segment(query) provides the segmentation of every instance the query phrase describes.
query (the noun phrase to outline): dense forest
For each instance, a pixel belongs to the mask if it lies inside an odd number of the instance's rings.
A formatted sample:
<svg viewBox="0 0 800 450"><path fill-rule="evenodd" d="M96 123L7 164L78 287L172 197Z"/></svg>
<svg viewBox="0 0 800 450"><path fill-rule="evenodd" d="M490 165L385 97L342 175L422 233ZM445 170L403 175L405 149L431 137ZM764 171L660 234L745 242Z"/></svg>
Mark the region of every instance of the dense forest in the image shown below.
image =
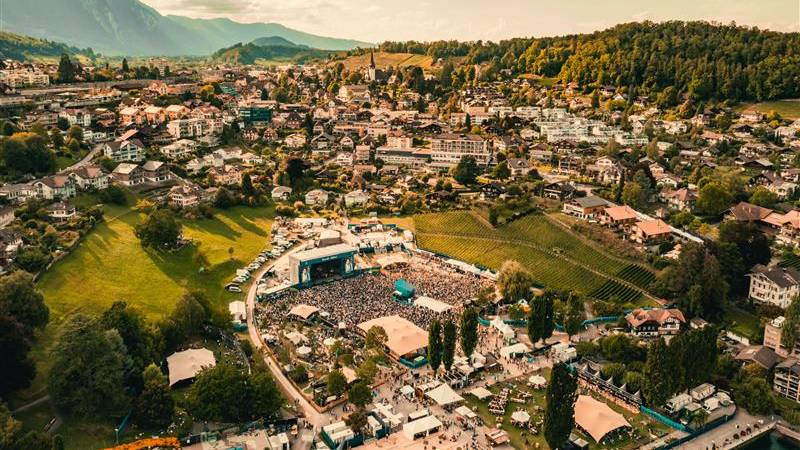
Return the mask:
<svg viewBox="0 0 800 450"><path fill-rule="evenodd" d="M287 45L257 45L258 40L252 43L244 44L239 43L230 47L218 50L212 57L216 60L223 61L228 63L253 64L259 59L270 61L283 61L297 63L301 63L316 59L326 59L332 52L323 50L311 49L305 46L298 46L291 43Z"/></svg>
<svg viewBox="0 0 800 450"><path fill-rule="evenodd" d="M386 42L380 45L381 51L425 54L435 58L461 57L466 64L489 64L493 70L511 70L513 74L531 73L548 77L556 77L563 82L575 81L584 86L612 85L634 89L641 95L660 93L672 86L675 93L669 92L664 102L677 101L677 94L686 94L698 101L715 100L765 100L800 96L800 33L781 33L731 25L718 25L705 22L672 22L657 23L647 22L623 24L597 33L550 38L511 39L497 43L480 41L474 42L442 41L426 43L414 42Z"/></svg>
<svg viewBox="0 0 800 450"><path fill-rule="evenodd" d="M85 54L90 57L94 55L91 49L83 50L60 43L4 32L0 32L0 59L12 59L22 61L28 60L39 57L59 57L65 53L72 55L79 54Z"/></svg>

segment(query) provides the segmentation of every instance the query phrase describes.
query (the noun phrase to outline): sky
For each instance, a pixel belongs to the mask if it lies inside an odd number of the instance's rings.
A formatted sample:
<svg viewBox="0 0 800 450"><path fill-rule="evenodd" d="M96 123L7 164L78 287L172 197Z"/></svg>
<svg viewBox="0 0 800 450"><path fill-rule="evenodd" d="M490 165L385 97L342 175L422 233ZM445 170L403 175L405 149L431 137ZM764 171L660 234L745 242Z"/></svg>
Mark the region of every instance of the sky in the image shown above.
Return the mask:
<svg viewBox="0 0 800 450"><path fill-rule="evenodd" d="M162 13L200 18L226 17L239 22L274 22L314 34L376 42L391 40L416 40L425 41L443 39L474 40L498 40L511 37L550 36L596 31L621 23L645 20L706 20L752 26L780 31L800 31L800 0L278 0L140 0Z"/></svg>

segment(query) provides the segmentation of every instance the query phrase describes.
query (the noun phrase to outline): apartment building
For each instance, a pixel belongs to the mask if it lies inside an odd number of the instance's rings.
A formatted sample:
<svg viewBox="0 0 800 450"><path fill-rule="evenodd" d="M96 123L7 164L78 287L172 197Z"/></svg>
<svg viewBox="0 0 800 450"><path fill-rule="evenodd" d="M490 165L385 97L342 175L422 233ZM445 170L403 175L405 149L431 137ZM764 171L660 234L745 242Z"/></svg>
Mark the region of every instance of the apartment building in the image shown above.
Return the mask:
<svg viewBox="0 0 800 450"><path fill-rule="evenodd" d="M796 402L800 403L800 361L794 358L788 358L774 367L773 390L776 394Z"/></svg>
<svg viewBox="0 0 800 450"><path fill-rule="evenodd" d="M800 272L793 268L789 267L767 267L759 264L755 266L749 275L750 279L749 297L759 302L772 304L784 309L788 307L792 299L800 293Z"/></svg>
<svg viewBox="0 0 800 450"><path fill-rule="evenodd" d="M491 158L491 152L489 148L488 141L477 135L455 134L440 134L430 139L431 145L431 166L438 168L449 168L455 166L463 157L470 156L474 158L478 165L487 166Z"/></svg>

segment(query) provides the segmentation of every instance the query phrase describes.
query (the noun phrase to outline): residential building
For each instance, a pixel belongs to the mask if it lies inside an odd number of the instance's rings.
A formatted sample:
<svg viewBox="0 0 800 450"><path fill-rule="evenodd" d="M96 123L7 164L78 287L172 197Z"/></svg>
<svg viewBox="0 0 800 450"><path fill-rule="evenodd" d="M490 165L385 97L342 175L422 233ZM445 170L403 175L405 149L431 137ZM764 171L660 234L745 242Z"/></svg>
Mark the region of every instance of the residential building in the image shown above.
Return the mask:
<svg viewBox="0 0 800 450"><path fill-rule="evenodd" d="M114 181L125 186L133 186L141 184L144 182L144 175L142 170L138 165L131 163L121 163L116 167L112 173L112 177Z"/></svg>
<svg viewBox="0 0 800 450"><path fill-rule="evenodd" d="M674 335L679 333L686 320L682 312L677 309L643 309L639 308L630 312L625 318L629 325L632 333L640 337L654 337L668 335Z"/></svg>
<svg viewBox="0 0 800 450"><path fill-rule="evenodd" d="M788 358L775 366L773 381L773 391L779 395L792 401L800 403L800 361L795 358Z"/></svg>
<svg viewBox="0 0 800 450"><path fill-rule="evenodd" d="M198 186L191 184L180 184L171 188L168 195L168 201L170 205L183 208L192 206L198 204L202 197L202 191Z"/></svg>
<svg viewBox="0 0 800 450"><path fill-rule="evenodd" d="M585 220L595 219L609 204L609 202L599 197L590 195L590 196L574 198L564 203L562 209L564 213L572 215Z"/></svg>
<svg viewBox="0 0 800 450"><path fill-rule="evenodd" d="M292 188L284 186L277 186L271 190L271 195L272 199L276 201L284 201L288 200L292 193Z"/></svg>
<svg viewBox="0 0 800 450"><path fill-rule="evenodd" d="M169 168L164 162L150 160L141 165L144 182L153 184L166 182L171 178L171 174Z"/></svg>
<svg viewBox="0 0 800 450"><path fill-rule="evenodd" d="M102 145L103 155L116 162L124 162L128 161L139 162L145 160L145 152L144 145L137 139L131 139L133 140L128 140L109 142Z"/></svg>
<svg viewBox="0 0 800 450"><path fill-rule="evenodd" d="M326 191L319 189L314 189L305 194L305 201L306 205L312 206L317 205L324 206L328 201L329 195Z"/></svg>
<svg viewBox="0 0 800 450"><path fill-rule="evenodd" d="M469 156L473 157L478 165L485 166L489 164L491 157L491 152L487 140L477 135L453 134L441 134L430 138L431 148L431 166L437 168L448 168L453 167L458 164L463 157Z"/></svg>
<svg viewBox="0 0 800 450"><path fill-rule="evenodd" d="M672 228L660 219L635 222L632 228L631 239L641 244L653 244L669 240L672 234Z"/></svg>
<svg viewBox="0 0 800 450"><path fill-rule="evenodd" d="M241 184L243 173L242 168L235 164L225 164L221 167L212 167L208 172L209 178L215 185L236 185Z"/></svg>
<svg viewBox="0 0 800 450"><path fill-rule="evenodd" d="M791 352L791 355L788 349L782 345L782 331L785 324L785 316L778 316L765 324L763 345L772 349L779 356L785 358L789 356L797 356L800 355L800 339L796 342L794 347Z"/></svg>
<svg viewBox="0 0 800 450"><path fill-rule="evenodd" d="M750 278L749 297L756 301L764 303L772 304L784 309L788 307L792 299L800 293L800 272L793 268L789 267L767 267L759 264L753 267L752 272L748 275Z"/></svg>
<svg viewBox="0 0 800 450"><path fill-rule="evenodd" d="M34 190L36 198L49 200L58 199L67 199L76 196L76 184L74 180L67 175L63 175L59 174L43 178L33 183Z"/></svg>
<svg viewBox="0 0 800 450"><path fill-rule="evenodd" d="M366 204L369 200L369 194L363 191L356 190L348 193L344 195L345 205L348 207L358 206L362 206Z"/></svg>
<svg viewBox="0 0 800 450"><path fill-rule="evenodd" d="M76 216L77 211L75 206L67 202L57 202L50 205L46 208L49 218L54 221L59 222L65 222Z"/></svg>
<svg viewBox="0 0 800 450"><path fill-rule="evenodd" d="M76 168L68 172L68 176L73 179L76 184L78 189L85 190L104 190L109 186L110 176L101 168L97 166L87 165Z"/></svg>

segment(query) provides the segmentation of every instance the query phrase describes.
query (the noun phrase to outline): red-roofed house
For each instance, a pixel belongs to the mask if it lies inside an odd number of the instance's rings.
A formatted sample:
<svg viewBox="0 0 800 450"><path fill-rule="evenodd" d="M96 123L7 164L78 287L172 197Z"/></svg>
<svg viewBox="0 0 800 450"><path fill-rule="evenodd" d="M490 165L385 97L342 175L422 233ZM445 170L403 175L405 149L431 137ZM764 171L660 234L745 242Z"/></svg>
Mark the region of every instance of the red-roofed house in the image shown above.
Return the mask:
<svg viewBox="0 0 800 450"><path fill-rule="evenodd" d="M631 328L631 332L636 335L642 337L653 337L677 334L686 320L682 312L677 309L650 309L648 310L639 308L632 311L626 316L626 320Z"/></svg>
<svg viewBox="0 0 800 450"><path fill-rule="evenodd" d="M670 239L672 231L671 227L660 219L655 220L641 221L634 224L632 231L632 240L642 244L650 244Z"/></svg>

